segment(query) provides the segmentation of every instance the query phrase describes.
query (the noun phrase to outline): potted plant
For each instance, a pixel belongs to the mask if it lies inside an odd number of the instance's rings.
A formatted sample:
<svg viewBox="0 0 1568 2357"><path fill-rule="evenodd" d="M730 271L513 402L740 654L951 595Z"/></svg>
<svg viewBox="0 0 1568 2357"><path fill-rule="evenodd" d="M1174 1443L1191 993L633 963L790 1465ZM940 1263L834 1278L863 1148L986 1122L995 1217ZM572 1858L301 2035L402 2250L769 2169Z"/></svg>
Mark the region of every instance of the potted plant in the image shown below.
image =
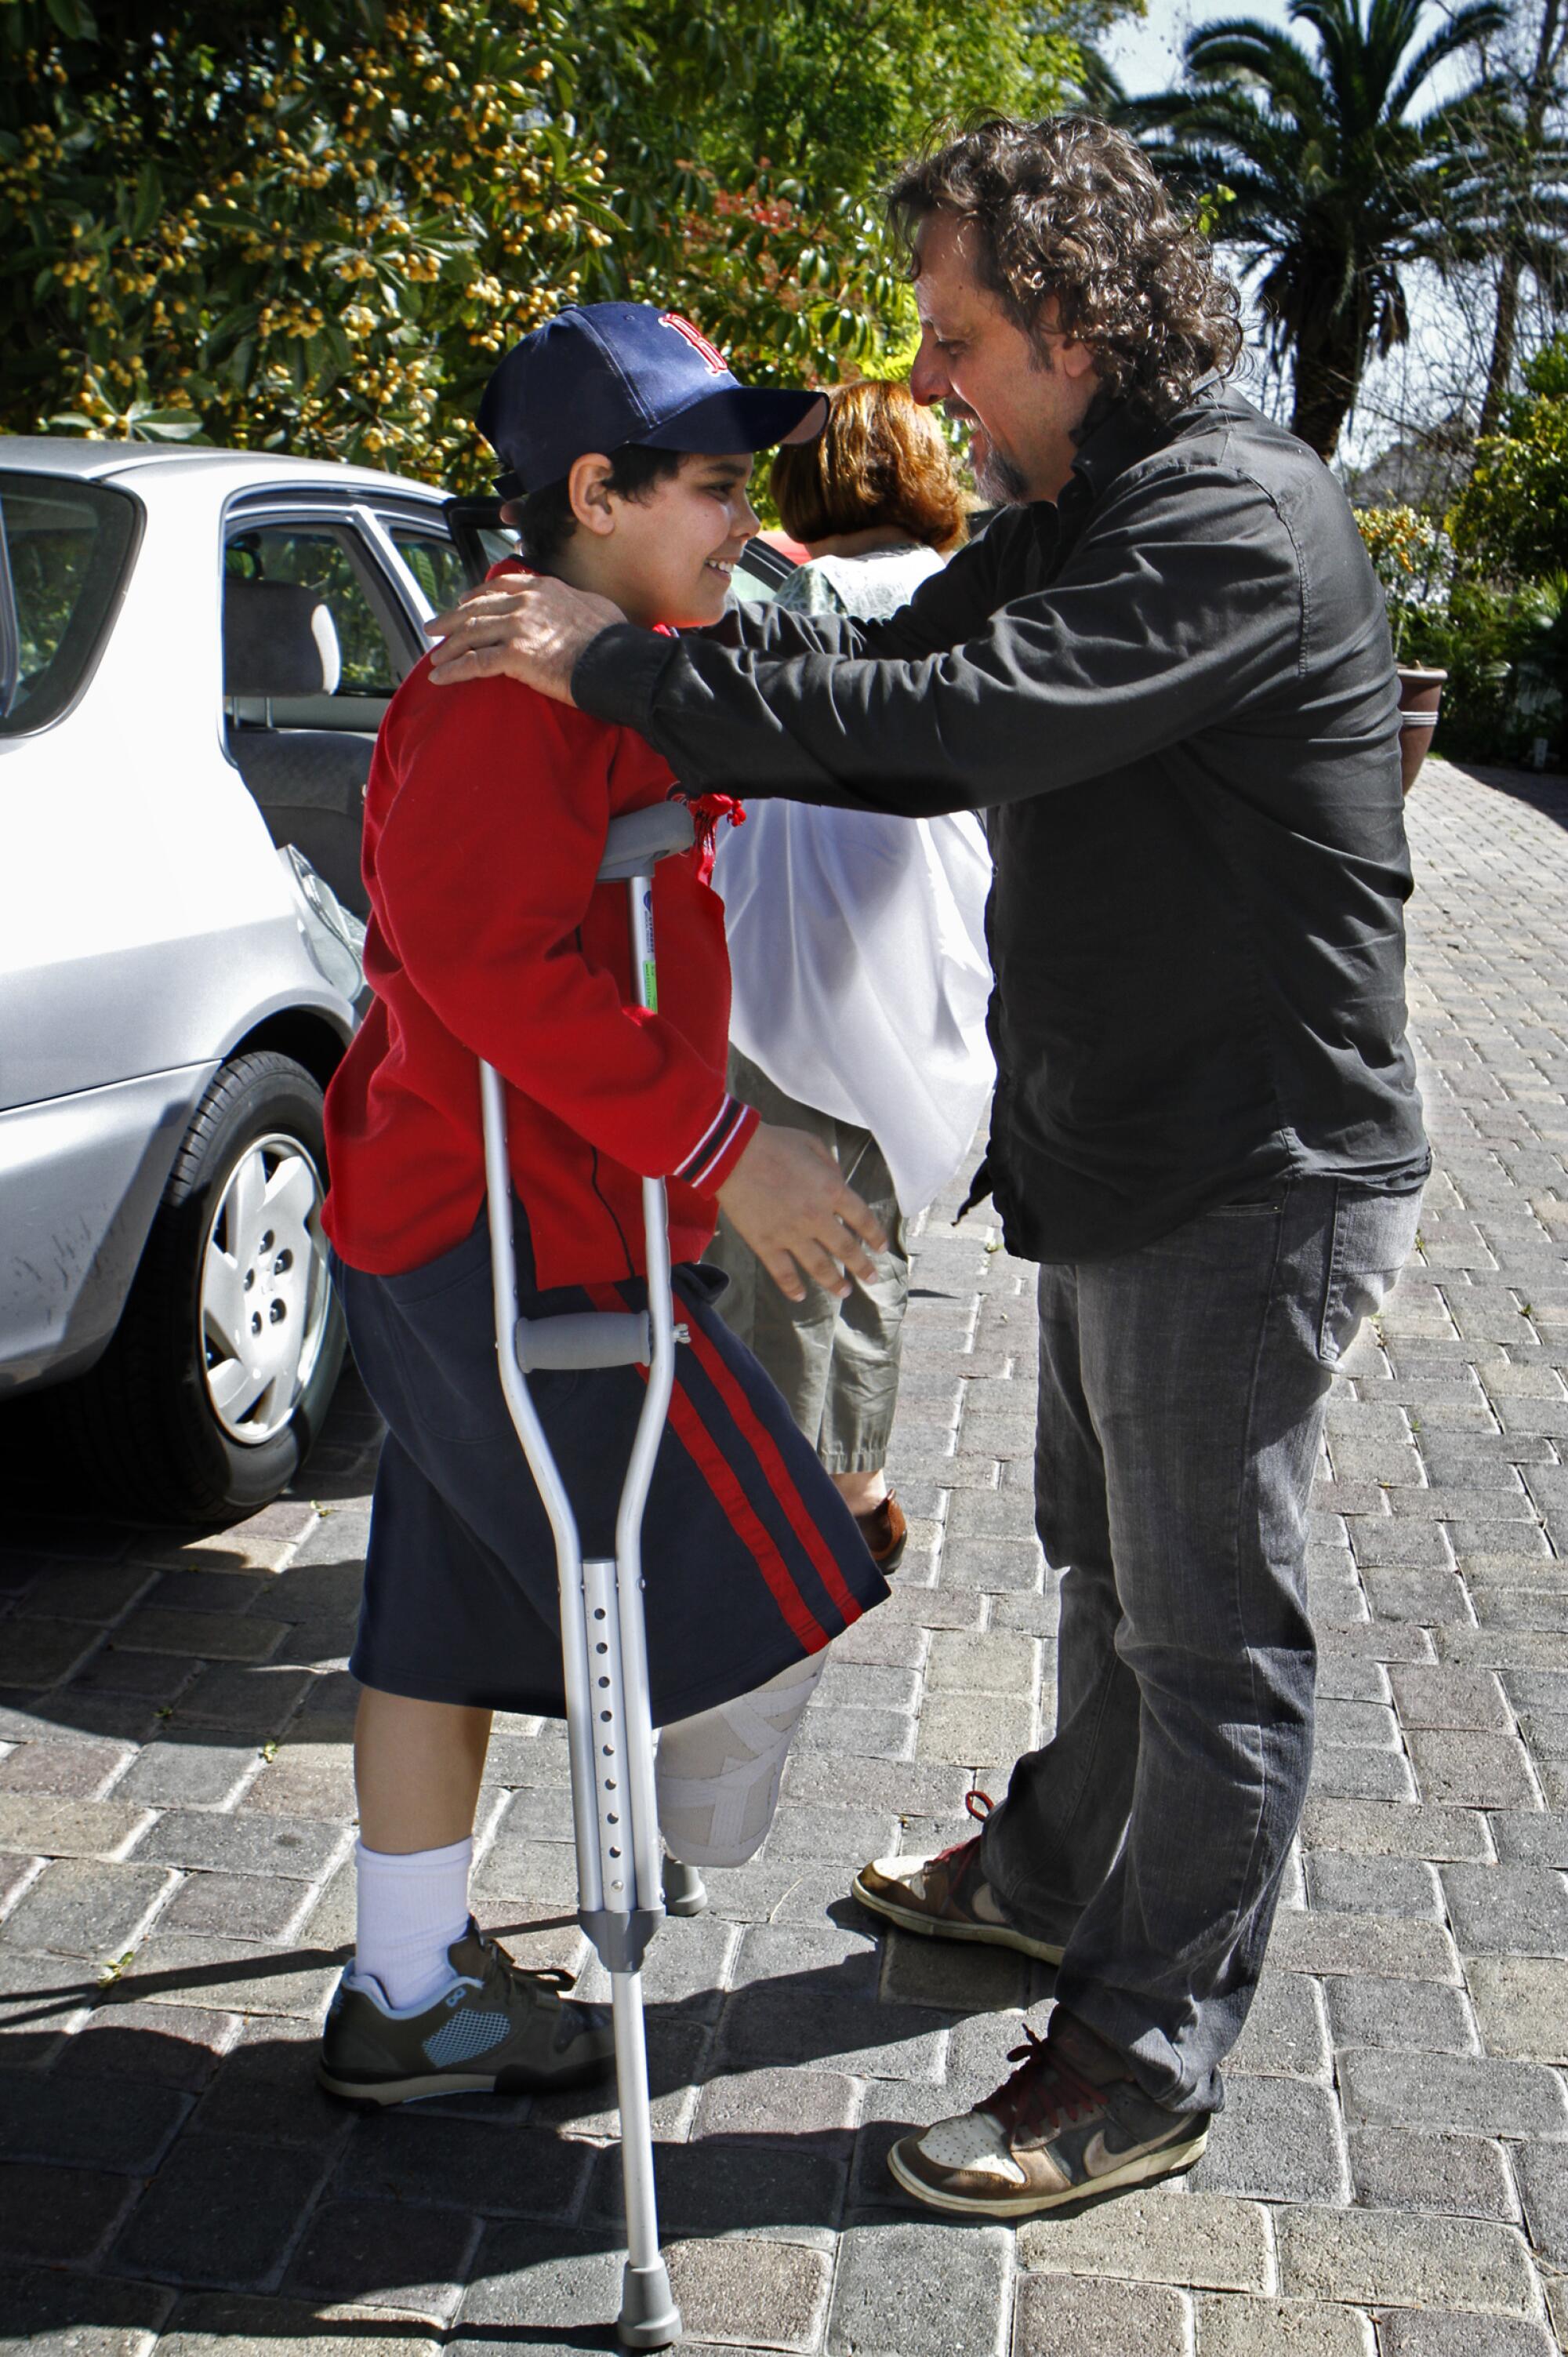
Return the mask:
<svg viewBox="0 0 1568 2357"><path fill-rule="evenodd" d="M1443 687L1449 676L1445 670L1399 662L1413 601L1411 595L1419 559L1429 565L1436 551L1436 526L1407 505L1386 508L1356 509L1356 521L1386 594L1400 692L1402 788L1408 796L1429 750L1439 713Z"/></svg>
<svg viewBox="0 0 1568 2357"><path fill-rule="evenodd" d="M1396 664L1400 693L1402 792L1408 796L1429 750L1439 713L1443 687L1449 676L1447 670L1410 664Z"/></svg>

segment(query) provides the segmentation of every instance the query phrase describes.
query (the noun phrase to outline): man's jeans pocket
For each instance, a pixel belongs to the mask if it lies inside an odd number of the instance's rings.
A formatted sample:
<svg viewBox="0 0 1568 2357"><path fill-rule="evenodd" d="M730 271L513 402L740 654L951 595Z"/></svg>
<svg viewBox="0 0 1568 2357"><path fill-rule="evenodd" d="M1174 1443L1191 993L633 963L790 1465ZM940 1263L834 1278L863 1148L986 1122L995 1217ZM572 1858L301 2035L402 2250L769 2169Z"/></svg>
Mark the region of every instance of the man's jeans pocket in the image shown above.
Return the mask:
<svg viewBox="0 0 1568 2357"><path fill-rule="evenodd" d="M1335 1368L1349 1347L1364 1318L1375 1315L1396 1282L1414 1243L1420 1218L1421 1189L1394 1195L1357 1187L1351 1181L1337 1182L1329 1261L1318 1340L1318 1360L1326 1368Z"/></svg>

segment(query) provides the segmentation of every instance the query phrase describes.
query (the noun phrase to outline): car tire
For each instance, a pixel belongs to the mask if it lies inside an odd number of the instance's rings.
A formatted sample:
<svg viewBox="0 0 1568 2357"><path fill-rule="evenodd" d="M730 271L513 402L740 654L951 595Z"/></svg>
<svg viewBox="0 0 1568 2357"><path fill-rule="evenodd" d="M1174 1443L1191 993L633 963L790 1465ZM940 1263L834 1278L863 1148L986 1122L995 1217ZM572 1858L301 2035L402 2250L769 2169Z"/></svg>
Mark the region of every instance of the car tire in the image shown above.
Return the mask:
<svg viewBox="0 0 1568 2357"><path fill-rule="evenodd" d="M176 1157L114 1339L97 1366L59 1395L72 1425L75 1451L102 1503L116 1513L187 1523L224 1524L260 1510L279 1495L317 1439L339 1372L347 1342L341 1310L328 1279L318 1221L326 1173L322 1089L309 1071L281 1053L244 1053L221 1065L206 1090ZM259 1372L267 1380L248 1408L245 1398ZM265 1363L240 1365L247 1344ZM224 1378L238 1378L233 1397L224 1395ZM226 1338L242 1325L240 1346Z"/></svg>

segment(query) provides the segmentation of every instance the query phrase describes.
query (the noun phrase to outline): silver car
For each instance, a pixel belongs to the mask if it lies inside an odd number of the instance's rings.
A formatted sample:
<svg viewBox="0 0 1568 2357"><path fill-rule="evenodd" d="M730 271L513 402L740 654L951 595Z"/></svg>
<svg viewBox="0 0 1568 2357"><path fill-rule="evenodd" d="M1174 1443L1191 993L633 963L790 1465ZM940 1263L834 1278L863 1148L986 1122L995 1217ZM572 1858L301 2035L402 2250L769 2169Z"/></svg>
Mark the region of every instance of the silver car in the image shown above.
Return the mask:
<svg viewBox="0 0 1568 2357"><path fill-rule="evenodd" d="M504 550L490 509L373 471L263 455L0 437L0 1420L21 1394L56 1386L48 1421L66 1430L98 1497L122 1512L218 1523L261 1507L289 1480L317 1432L343 1357L344 1335L324 1265L322 1093L353 1031L361 990L361 802L375 734L392 693L424 650L420 623Z"/></svg>

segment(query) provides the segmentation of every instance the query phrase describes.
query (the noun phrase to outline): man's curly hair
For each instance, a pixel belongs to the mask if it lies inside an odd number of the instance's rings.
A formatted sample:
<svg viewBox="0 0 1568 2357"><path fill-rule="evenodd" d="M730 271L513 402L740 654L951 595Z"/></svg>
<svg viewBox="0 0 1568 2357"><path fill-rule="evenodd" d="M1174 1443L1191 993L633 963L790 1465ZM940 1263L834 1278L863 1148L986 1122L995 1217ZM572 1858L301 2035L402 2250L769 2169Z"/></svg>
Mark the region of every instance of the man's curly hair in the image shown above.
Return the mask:
<svg viewBox="0 0 1568 2357"><path fill-rule="evenodd" d="M1066 114L1028 124L994 117L905 167L888 195L888 215L918 274L919 230L939 210L969 226L976 276L1031 339L1038 335L1046 305L1057 307L1049 325L1090 346L1104 396L1161 423L1181 406L1197 382L1213 371L1230 374L1241 351L1238 291L1214 266L1208 242L1176 212L1160 178L1133 141L1093 117Z"/></svg>

